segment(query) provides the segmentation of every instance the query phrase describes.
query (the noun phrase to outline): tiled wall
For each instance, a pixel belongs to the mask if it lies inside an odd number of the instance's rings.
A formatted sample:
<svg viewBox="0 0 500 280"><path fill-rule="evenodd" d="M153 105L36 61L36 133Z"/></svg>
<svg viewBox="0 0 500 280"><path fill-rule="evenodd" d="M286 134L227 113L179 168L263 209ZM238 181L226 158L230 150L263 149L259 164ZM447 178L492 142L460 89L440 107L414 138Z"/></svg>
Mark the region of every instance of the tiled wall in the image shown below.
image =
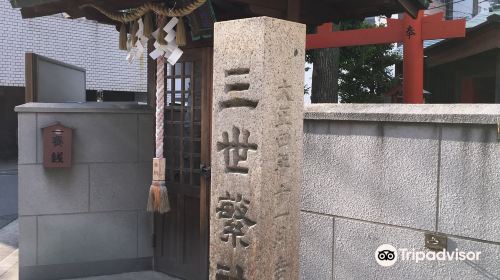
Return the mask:
<svg viewBox="0 0 500 280"><path fill-rule="evenodd" d="M141 92L146 92L146 56L140 61L130 64L125 60L126 52L118 50L118 33L115 26L101 24L83 19L64 19L61 14L32 19L22 19L19 11L12 8L8 0L0 0L0 15L4 23L2 31L3 38L0 42L0 86L15 86L24 87L25 52L32 52L87 69L87 89L96 90L107 90Z"/></svg>
<svg viewBox="0 0 500 280"><path fill-rule="evenodd" d="M429 122L413 123L391 122L322 120L305 120L304 167L304 182L302 194L301 257L301 279L500 279L500 143L497 139L497 125L471 124L441 124ZM375 260L375 252L378 246L387 243L399 248L424 250L424 232L436 232L448 236L448 250L481 251L480 261L398 262L393 267L381 267Z"/></svg>
<svg viewBox="0 0 500 280"><path fill-rule="evenodd" d="M20 231L20 271L21 279L57 279L96 274L106 274L125 271L142 270L151 268L152 245L151 240L151 217L145 210L151 179L151 159L153 155L153 115L149 112L130 112L124 111L117 113L19 113L19 199ZM68 169L45 169L42 164L42 148L41 129L57 121L66 126L74 128L73 143L73 166Z"/></svg>

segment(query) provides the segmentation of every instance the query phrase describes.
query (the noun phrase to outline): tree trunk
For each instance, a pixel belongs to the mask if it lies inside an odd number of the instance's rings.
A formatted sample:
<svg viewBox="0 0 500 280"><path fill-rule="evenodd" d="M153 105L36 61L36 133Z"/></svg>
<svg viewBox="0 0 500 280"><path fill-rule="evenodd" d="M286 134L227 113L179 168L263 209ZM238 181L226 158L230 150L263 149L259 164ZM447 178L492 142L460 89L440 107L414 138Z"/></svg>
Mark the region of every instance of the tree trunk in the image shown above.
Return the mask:
<svg viewBox="0 0 500 280"><path fill-rule="evenodd" d="M315 50L312 56L313 68L311 98L311 103L338 103L338 74L340 50L336 47L331 49L319 49Z"/></svg>

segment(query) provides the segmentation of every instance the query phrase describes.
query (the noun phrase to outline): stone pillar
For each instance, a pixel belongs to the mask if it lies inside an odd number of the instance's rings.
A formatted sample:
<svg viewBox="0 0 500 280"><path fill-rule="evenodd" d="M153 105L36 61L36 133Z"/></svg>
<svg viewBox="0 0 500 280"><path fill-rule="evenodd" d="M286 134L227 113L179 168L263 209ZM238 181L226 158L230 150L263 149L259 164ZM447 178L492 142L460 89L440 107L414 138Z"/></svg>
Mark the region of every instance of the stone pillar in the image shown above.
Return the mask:
<svg viewBox="0 0 500 280"><path fill-rule="evenodd" d="M212 178L210 234L210 279L299 279L299 193L302 182L303 110L304 79L305 25L266 17L260 17L216 23L214 43L214 85L212 141Z"/></svg>
<svg viewBox="0 0 500 280"><path fill-rule="evenodd" d="M497 50L496 57L495 84L495 103L500 103L500 50Z"/></svg>

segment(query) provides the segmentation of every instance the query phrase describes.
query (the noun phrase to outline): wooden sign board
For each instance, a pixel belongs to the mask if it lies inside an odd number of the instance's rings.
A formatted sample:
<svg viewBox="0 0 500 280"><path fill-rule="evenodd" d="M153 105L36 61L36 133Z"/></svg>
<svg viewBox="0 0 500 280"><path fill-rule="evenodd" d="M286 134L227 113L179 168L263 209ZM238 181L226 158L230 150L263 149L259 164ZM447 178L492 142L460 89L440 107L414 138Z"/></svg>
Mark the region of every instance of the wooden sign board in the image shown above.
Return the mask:
<svg viewBox="0 0 500 280"><path fill-rule="evenodd" d="M47 127L42 128L43 142L43 164L45 168L66 168L71 167L72 161L72 140L73 128L68 128L58 123Z"/></svg>

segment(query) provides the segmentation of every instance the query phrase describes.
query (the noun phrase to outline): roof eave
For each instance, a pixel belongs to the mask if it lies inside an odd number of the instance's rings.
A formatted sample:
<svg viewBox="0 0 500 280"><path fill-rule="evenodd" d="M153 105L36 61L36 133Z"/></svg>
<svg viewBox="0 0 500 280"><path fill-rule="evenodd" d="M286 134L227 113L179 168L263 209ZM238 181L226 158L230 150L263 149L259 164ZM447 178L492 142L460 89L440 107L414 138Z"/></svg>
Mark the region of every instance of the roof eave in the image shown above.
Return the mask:
<svg viewBox="0 0 500 280"><path fill-rule="evenodd" d="M12 8L22 8L31 7L39 5L47 4L59 1L57 0L10 0L10 1Z"/></svg>
<svg viewBox="0 0 500 280"><path fill-rule="evenodd" d="M425 52L432 51L436 49L438 49L442 47L445 47L452 42L454 42L457 40L466 40L468 35L472 33L479 32L484 28L485 28L494 24L499 24L500 22L500 15L493 15L489 17L488 17L487 21L484 22L476 26L467 29L466 32L466 36L463 38L453 38L445 39L441 41L426 48L425 47Z"/></svg>
<svg viewBox="0 0 500 280"><path fill-rule="evenodd" d="M415 18L418 16L418 11L423 9L427 9L430 3L426 0L416 0L418 1L410 0L397 0L400 4L406 11L410 15Z"/></svg>

